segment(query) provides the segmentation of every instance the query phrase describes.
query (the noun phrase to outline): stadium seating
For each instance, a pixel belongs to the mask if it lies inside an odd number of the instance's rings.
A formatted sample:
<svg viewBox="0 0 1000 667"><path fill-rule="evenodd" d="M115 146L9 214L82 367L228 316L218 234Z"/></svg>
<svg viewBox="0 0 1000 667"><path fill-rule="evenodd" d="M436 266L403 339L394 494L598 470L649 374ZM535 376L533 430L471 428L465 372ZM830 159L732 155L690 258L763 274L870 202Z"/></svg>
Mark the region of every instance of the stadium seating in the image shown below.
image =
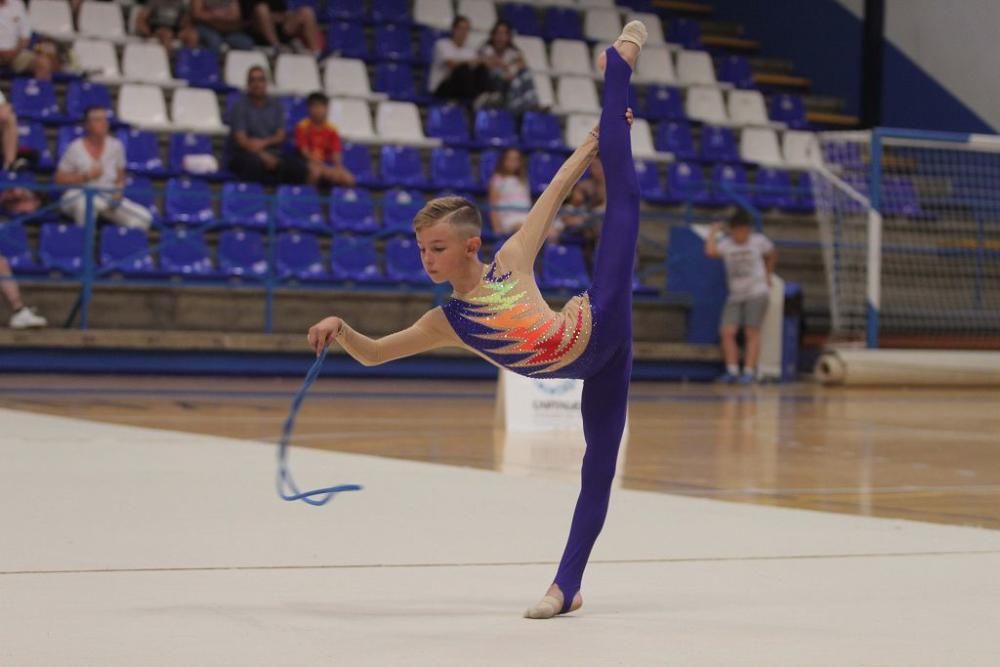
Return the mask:
<svg viewBox="0 0 1000 667"><path fill-rule="evenodd" d="M341 281L350 281L360 283L376 283L383 282L384 278L379 268L377 251L371 238L340 235L334 238L331 247L330 259L331 275L334 280Z"/></svg>
<svg viewBox="0 0 1000 667"><path fill-rule="evenodd" d="M275 67L275 91L279 94L304 95L321 90L320 76L315 57L309 55L293 54L280 54L276 60Z"/></svg>
<svg viewBox="0 0 1000 667"><path fill-rule="evenodd" d="M21 149L28 149L33 152L37 160L37 167L41 169L53 169L56 163L55 157L52 153L47 140L44 126L39 122L32 122L19 119L18 127L19 145Z"/></svg>
<svg viewBox="0 0 1000 667"><path fill-rule="evenodd" d="M87 73L95 81L111 83L119 83L122 78L121 70L115 47L111 42L101 40L77 39L73 44L72 51L81 70Z"/></svg>
<svg viewBox="0 0 1000 667"><path fill-rule="evenodd" d="M383 62L376 65L374 87L376 91L385 95L394 100L413 102L425 102L425 96L418 92L417 82L414 77L412 67L409 63Z"/></svg>
<svg viewBox="0 0 1000 667"><path fill-rule="evenodd" d="M388 240L385 246L385 273L390 280L406 284L419 285L429 284L431 280L424 270L421 261L418 248L415 241L408 237L396 237Z"/></svg>
<svg viewBox="0 0 1000 667"><path fill-rule="evenodd" d="M718 81L730 84L739 89L751 90L755 87L753 79L751 65L746 57L738 55L728 55L718 59L717 73Z"/></svg>
<svg viewBox="0 0 1000 667"><path fill-rule="evenodd" d="M277 225L279 229L289 229L313 231L325 231L329 229L322 211L320 198L316 189L310 186L284 185L278 187L276 194L276 212Z"/></svg>
<svg viewBox="0 0 1000 667"><path fill-rule="evenodd" d="M119 90L117 114L121 121L130 125L155 131L169 131L173 129L168 117L163 92L159 86L147 84L125 84Z"/></svg>
<svg viewBox="0 0 1000 667"><path fill-rule="evenodd" d="M172 175L172 171L167 166L161 158L157 135L151 131L138 129L122 129L116 135L125 147L127 171L154 177L162 177Z"/></svg>
<svg viewBox="0 0 1000 667"><path fill-rule="evenodd" d="M673 121L682 120L686 118L684 110L684 97L679 89L668 86L650 86L646 92L645 103L637 112L640 116L652 121L658 121L662 120Z"/></svg>
<svg viewBox="0 0 1000 667"><path fill-rule="evenodd" d="M343 147L342 161L344 165L354 176L357 184L363 186L376 186L381 185L381 181L375 174L369 150L365 145L346 143Z"/></svg>
<svg viewBox="0 0 1000 667"><path fill-rule="evenodd" d="M773 129L765 128L744 128L741 133L740 140L740 156L743 161L768 166L783 166L784 164L779 146L777 134Z"/></svg>
<svg viewBox="0 0 1000 667"><path fill-rule="evenodd" d="M501 5L499 9L500 18L510 23L519 41L525 36L540 37L542 32L537 11L534 6L522 3L507 3Z"/></svg>
<svg viewBox="0 0 1000 667"><path fill-rule="evenodd" d="M105 85L86 80L73 80L67 84L65 100L67 117L79 122L83 120L84 112L89 108L94 106L104 108L108 113L110 119L114 121L114 113L110 92Z"/></svg>
<svg viewBox="0 0 1000 667"><path fill-rule="evenodd" d="M380 59L408 64L414 60L414 52L409 27L390 23L376 26L374 43L377 47L375 51Z"/></svg>
<svg viewBox="0 0 1000 667"><path fill-rule="evenodd" d="M574 76L563 76L558 79L556 86L556 97L558 107L565 112L584 113L600 113L600 106L594 81L590 77Z"/></svg>
<svg viewBox="0 0 1000 667"><path fill-rule="evenodd" d="M601 42L611 42L617 38L621 32L622 26L621 17L616 8L593 8L584 10L583 32L586 39Z"/></svg>
<svg viewBox="0 0 1000 667"><path fill-rule="evenodd" d="M412 227L412 221L416 214L426 203L424 197L418 192L401 189L393 189L386 192L383 197L382 206L383 226L388 231L410 231Z"/></svg>
<svg viewBox="0 0 1000 667"><path fill-rule="evenodd" d="M784 162L791 168L807 169L811 167L819 156L819 143L815 135L811 132L793 131L784 132L782 139L782 154Z"/></svg>
<svg viewBox="0 0 1000 667"><path fill-rule="evenodd" d="M222 121L215 92L207 89L189 88L180 88L173 93L171 103L171 117L176 130L196 132L207 134L227 134L228 130Z"/></svg>
<svg viewBox="0 0 1000 667"><path fill-rule="evenodd" d="M63 41L71 41L76 34L72 15L69 3L65 0L33 0L27 4L28 14L28 22L34 32Z"/></svg>
<svg viewBox="0 0 1000 667"><path fill-rule="evenodd" d="M688 118L700 122L721 125L729 124L729 119L725 109L722 93L718 88L706 86L696 86L688 89L685 104L685 113Z"/></svg>
<svg viewBox="0 0 1000 667"><path fill-rule="evenodd" d="M331 101L328 117L330 121L336 125L342 137L351 141L369 143L377 141L370 111L366 101L355 99L335 99Z"/></svg>
<svg viewBox="0 0 1000 667"><path fill-rule="evenodd" d="M230 50L225 54L224 73L224 81L229 86L242 90L246 88L247 73L253 67L262 67L270 80L270 66L267 58L264 53L257 51Z"/></svg>
<svg viewBox="0 0 1000 667"><path fill-rule="evenodd" d="M784 123L791 129L804 129L808 126L804 104L802 98L796 95L786 94L777 94L771 99L770 116L772 120Z"/></svg>
<svg viewBox="0 0 1000 667"><path fill-rule="evenodd" d="M41 267L45 269L71 275L79 273L83 267L84 229L75 224L56 223L42 225L39 237L39 256Z"/></svg>
<svg viewBox="0 0 1000 667"><path fill-rule="evenodd" d="M551 71L560 75L573 75L590 77L593 73L591 65L591 60L586 43L578 40L556 39L550 45L550 55Z"/></svg>
<svg viewBox="0 0 1000 667"><path fill-rule="evenodd" d="M673 18L668 23L668 30L667 37L670 42L678 44L689 50L695 50L700 49L702 45L701 38L701 33L699 25L695 20L684 18Z"/></svg>
<svg viewBox="0 0 1000 667"><path fill-rule="evenodd" d="M323 87L327 94L338 97L354 97L363 99L374 100L384 99L385 95L372 92L367 69L364 62L359 59L335 57L330 57L325 62Z"/></svg>
<svg viewBox="0 0 1000 667"><path fill-rule="evenodd" d="M677 73L679 81L687 85L694 85L713 86L717 84L714 67L710 55L705 51L685 50L677 53Z"/></svg>
<svg viewBox="0 0 1000 667"><path fill-rule="evenodd" d="M517 137L513 115L508 111L501 109L486 109L477 111L474 125L475 139L481 146L517 146Z"/></svg>
<svg viewBox="0 0 1000 667"><path fill-rule="evenodd" d="M431 156L431 174L430 183L433 188L463 191L479 190L479 181L474 177L468 152L464 149L447 147L433 149Z"/></svg>
<svg viewBox="0 0 1000 667"><path fill-rule="evenodd" d="M771 122L768 117L764 96L756 90L733 90L728 93L727 106L727 115L732 122L741 126L770 126Z"/></svg>
<svg viewBox="0 0 1000 667"><path fill-rule="evenodd" d="M43 270L35 259L30 247L26 230L23 225L9 222L0 224L0 255L4 256L15 274L39 272Z"/></svg>
<svg viewBox="0 0 1000 667"><path fill-rule="evenodd" d="M427 115L427 136L439 139L447 145L459 147L468 147L471 143L470 130L468 120L464 108L457 104L441 104L428 108Z"/></svg>
<svg viewBox="0 0 1000 667"><path fill-rule="evenodd" d="M358 188L338 188L333 189L331 194L330 213L330 221L332 230L362 233L372 233L378 231L379 227L378 221L375 215L375 206L370 193L366 190Z"/></svg>
<svg viewBox="0 0 1000 667"><path fill-rule="evenodd" d="M81 4L77 21L80 35L122 43L127 41L124 20L121 7L118 3L104 2L96 2L92 0L85 0Z"/></svg>
<svg viewBox="0 0 1000 667"><path fill-rule="evenodd" d="M221 193L221 211L222 219L228 224L247 228L266 229L268 220L270 204L269 200L262 186L256 183L228 182L223 185Z"/></svg>
<svg viewBox="0 0 1000 667"><path fill-rule="evenodd" d="M415 23L431 27L438 30L445 31L449 30L453 21L455 14L450 0L414 0L413 13L413 19Z"/></svg>
<svg viewBox="0 0 1000 667"><path fill-rule="evenodd" d="M293 279L303 281L321 281L330 279L330 275L325 267L317 237L296 231L279 234L276 244L276 271L278 276L283 279Z"/></svg>
<svg viewBox="0 0 1000 667"><path fill-rule="evenodd" d="M700 168L696 163L681 161L668 166L666 199L672 203L684 203L689 201L700 203L706 200L708 194L705 188L704 178Z"/></svg>
<svg viewBox="0 0 1000 667"><path fill-rule="evenodd" d="M267 274L267 257L262 235L258 232L239 229L225 230L219 237L218 248L218 264L220 273L232 277L248 277L261 278Z"/></svg>
<svg viewBox="0 0 1000 667"><path fill-rule="evenodd" d="M561 128L558 119L550 113L529 111L524 113L522 120L520 143L525 148L531 150L565 150L566 146L561 135Z"/></svg>
<svg viewBox="0 0 1000 667"><path fill-rule="evenodd" d="M376 112L375 126L379 137L382 141L402 144L426 146L434 146L440 144L439 140L429 139L424 135L419 111L415 104L407 102L385 101L379 103Z"/></svg>
<svg viewBox="0 0 1000 667"><path fill-rule="evenodd" d="M542 269L541 284L543 288L578 290L586 289L590 284L590 280L581 248L573 245L547 244L544 249L542 261Z"/></svg>
<svg viewBox="0 0 1000 667"><path fill-rule="evenodd" d="M108 225L101 228L99 248L100 256L99 264L102 270L117 273L128 276L151 276L157 273L156 266L149 248L146 231L126 228L114 225Z"/></svg>
<svg viewBox="0 0 1000 667"><path fill-rule="evenodd" d="M330 54L344 58L357 59L367 61L372 58L372 54L364 35L363 27L358 23L340 21L329 24L325 34L326 54Z"/></svg>
<svg viewBox="0 0 1000 667"><path fill-rule="evenodd" d="M176 78L187 81L190 85L195 87L210 88L221 91L226 87L222 80L218 54L208 49L194 49L182 48L177 51L175 59L175 74Z"/></svg>
<svg viewBox="0 0 1000 667"><path fill-rule="evenodd" d="M541 194L555 175L562 163L562 159L560 156L545 152L539 151L530 155L528 159L528 179L531 192L533 196L537 196Z"/></svg>
<svg viewBox="0 0 1000 667"><path fill-rule="evenodd" d="M584 35L579 13L574 8L560 7L549 7L545 9L544 18L543 37L548 41L561 38L563 39L584 40Z"/></svg>
<svg viewBox="0 0 1000 667"><path fill-rule="evenodd" d="M737 148L736 139L732 129L712 126L704 126L702 130L700 148L700 158L707 161L715 161L734 162L740 159Z"/></svg>
<svg viewBox="0 0 1000 667"><path fill-rule="evenodd" d="M203 225L215 219L212 203L212 193L206 182L195 179L183 178L173 178L168 181L165 190L165 216L168 222L189 225Z"/></svg>
<svg viewBox="0 0 1000 667"><path fill-rule="evenodd" d="M790 194L791 184L789 173L783 169L764 168L757 170L752 200L755 206L763 210L776 209L786 209L794 205L794 197Z"/></svg>
<svg viewBox="0 0 1000 667"><path fill-rule="evenodd" d="M130 43L125 46L122 57L122 65L123 75L126 80L141 83L151 84L162 87L172 87L185 84L182 80L174 79L172 75L168 56L163 46L158 43Z"/></svg>
<svg viewBox="0 0 1000 667"><path fill-rule="evenodd" d="M654 144L658 150L671 153L677 158L683 160L696 158L696 152L690 127L686 121L660 123L655 130Z"/></svg>
<svg viewBox="0 0 1000 667"><path fill-rule="evenodd" d="M635 167L641 195L643 199L655 203L667 203L666 192L655 162L640 160L635 160Z"/></svg>
<svg viewBox="0 0 1000 667"><path fill-rule="evenodd" d="M392 145L387 145L382 147L380 154L380 176L383 184L415 188L424 188L429 184L423 169L423 165L419 151L412 147Z"/></svg>
<svg viewBox="0 0 1000 667"><path fill-rule="evenodd" d="M200 231L183 228L165 230L161 233L159 254L161 270L166 274L178 277L213 278L217 276L210 252L203 235Z"/></svg>
<svg viewBox="0 0 1000 667"><path fill-rule="evenodd" d="M20 118L42 121L48 123L61 123L69 120L62 112L57 100L53 83L49 81L41 81L30 78L18 78L13 81L11 89L10 101Z"/></svg>

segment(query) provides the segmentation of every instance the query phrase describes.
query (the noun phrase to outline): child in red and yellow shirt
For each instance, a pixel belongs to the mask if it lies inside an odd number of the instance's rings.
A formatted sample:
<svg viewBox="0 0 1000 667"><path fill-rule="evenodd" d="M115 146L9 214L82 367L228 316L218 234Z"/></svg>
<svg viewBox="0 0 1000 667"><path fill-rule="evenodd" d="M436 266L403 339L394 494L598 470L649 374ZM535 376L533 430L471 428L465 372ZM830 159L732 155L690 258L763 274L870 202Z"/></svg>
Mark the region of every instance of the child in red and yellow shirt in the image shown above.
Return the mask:
<svg viewBox="0 0 1000 667"><path fill-rule="evenodd" d="M294 133L296 147L310 163L311 184L325 183L335 185L353 187L355 183L354 175L342 164L342 146L340 137L334 125L328 121L328 99L325 94L317 92L309 95L307 99L308 116L296 125Z"/></svg>

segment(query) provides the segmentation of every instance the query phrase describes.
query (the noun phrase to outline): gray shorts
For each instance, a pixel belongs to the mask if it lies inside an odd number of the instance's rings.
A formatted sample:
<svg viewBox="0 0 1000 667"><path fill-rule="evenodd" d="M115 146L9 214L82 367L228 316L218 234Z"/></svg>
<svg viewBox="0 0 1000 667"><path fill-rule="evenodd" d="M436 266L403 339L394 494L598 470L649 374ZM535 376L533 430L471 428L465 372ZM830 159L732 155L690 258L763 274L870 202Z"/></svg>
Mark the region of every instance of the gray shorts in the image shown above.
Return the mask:
<svg viewBox="0 0 1000 667"><path fill-rule="evenodd" d="M769 294L764 294L739 302L727 301L723 310L721 322L722 326L729 325L738 327L745 327L760 329L768 306Z"/></svg>

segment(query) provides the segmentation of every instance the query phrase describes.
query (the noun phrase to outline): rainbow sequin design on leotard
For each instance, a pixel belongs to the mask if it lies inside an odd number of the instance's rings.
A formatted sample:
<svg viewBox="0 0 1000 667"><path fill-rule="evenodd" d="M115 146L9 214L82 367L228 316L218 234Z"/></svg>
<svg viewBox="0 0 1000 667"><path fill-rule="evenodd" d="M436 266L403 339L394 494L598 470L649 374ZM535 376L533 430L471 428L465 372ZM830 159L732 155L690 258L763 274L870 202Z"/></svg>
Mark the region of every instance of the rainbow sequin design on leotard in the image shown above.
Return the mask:
<svg viewBox="0 0 1000 667"><path fill-rule="evenodd" d="M466 345L478 351L498 365L525 375L549 375L577 360L585 349L590 336L591 316L588 297L584 294L582 305L573 312L554 313L543 300L530 274L518 276L510 272L499 274L495 261L489 268L479 288L467 300L452 298L442 307L452 327Z"/></svg>

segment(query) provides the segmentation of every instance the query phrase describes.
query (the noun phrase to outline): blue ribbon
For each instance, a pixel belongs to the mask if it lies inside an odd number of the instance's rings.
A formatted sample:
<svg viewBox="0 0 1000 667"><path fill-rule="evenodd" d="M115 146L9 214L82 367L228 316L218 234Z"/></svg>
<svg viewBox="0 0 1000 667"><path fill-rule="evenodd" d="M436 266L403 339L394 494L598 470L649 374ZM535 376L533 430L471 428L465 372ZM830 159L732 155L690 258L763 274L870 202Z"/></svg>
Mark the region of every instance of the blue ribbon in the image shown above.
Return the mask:
<svg viewBox="0 0 1000 667"><path fill-rule="evenodd" d="M329 350L325 348L315 361L306 376L304 383L293 399L289 414L284 424L278 450L277 490L280 497L287 501L299 500L314 506L322 506L329 502L336 493L361 490L362 486L355 484L346 484L302 492L296 485L288 468L288 445L293 431L295 419L308 391L317 378Z"/></svg>

